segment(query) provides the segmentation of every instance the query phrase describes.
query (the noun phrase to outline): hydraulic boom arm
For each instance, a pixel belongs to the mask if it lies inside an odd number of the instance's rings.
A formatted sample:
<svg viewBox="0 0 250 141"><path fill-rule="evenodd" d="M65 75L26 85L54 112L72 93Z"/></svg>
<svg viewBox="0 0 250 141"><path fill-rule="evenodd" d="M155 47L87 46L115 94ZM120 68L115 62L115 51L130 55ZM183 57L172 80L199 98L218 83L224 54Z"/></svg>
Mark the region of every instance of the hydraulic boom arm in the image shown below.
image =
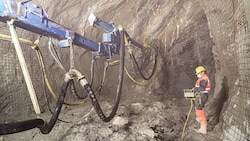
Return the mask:
<svg viewBox="0 0 250 141"><path fill-rule="evenodd" d="M15 19L13 24L18 27L22 28L35 33L40 34L38 35L50 36L60 40L70 39L72 42L72 44L79 46L91 51L95 52L99 55L105 56L108 58L106 59L111 59L111 55L115 53L117 53L117 47L118 41L116 40L112 40L112 43L107 43L107 40L105 40L105 43L97 43L91 40L87 39L74 31L67 28L49 19L46 13L42 8L31 3L30 0L23 2L14 2L11 0L1 0L0 3L0 21L5 22L5 23L11 19ZM109 36L114 36L114 35L117 31L118 30L114 30ZM64 44L59 44L59 46ZM65 46L60 46L63 47Z"/></svg>
<svg viewBox="0 0 250 141"><path fill-rule="evenodd" d="M61 109L64 102L66 92L68 87L74 78L77 78L82 87L86 90L87 94L90 98L91 102L97 113L100 118L105 122L109 122L115 115L118 108L119 103L121 95L123 79L124 69L124 63L125 45L131 44L140 49L144 54L145 47L129 37L128 33L126 31L119 27L119 30L115 27L113 23L107 23L101 20L92 14L89 17L89 21L91 26L97 25L102 28L107 32L103 34L103 41L98 43L91 40L87 39L74 31L57 23L50 20L45 12L42 7L32 4L30 0L23 2L14 2L11 0L0 0L0 21L8 24L12 33L12 41L16 42L15 46L21 55L19 59L25 62L19 42L18 38L16 34L14 26L33 32L40 35L52 37L58 39L60 47L72 47L71 45L73 44L91 51L97 56L103 56L110 61L113 54L120 54L119 65L119 73L117 89L115 97L114 107L108 116L105 116L92 89L91 84L87 80L81 73L76 70L71 68L65 75L64 82L61 89L61 92L51 118L48 123L41 119L36 119L12 123L8 123L0 124L0 135L10 134L20 132L34 128L39 128L43 134L47 134L51 131L57 120ZM152 73L149 77L145 77L141 71L140 72L141 76L146 80L150 80L156 71L156 64L157 52L155 47L151 47L151 52L154 57L154 65ZM27 66L23 65L24 66L22 70L26 71L27 81L31 82L28 71ZM130 55L139 70L141 70L134 56L130 50Z"/></svg>

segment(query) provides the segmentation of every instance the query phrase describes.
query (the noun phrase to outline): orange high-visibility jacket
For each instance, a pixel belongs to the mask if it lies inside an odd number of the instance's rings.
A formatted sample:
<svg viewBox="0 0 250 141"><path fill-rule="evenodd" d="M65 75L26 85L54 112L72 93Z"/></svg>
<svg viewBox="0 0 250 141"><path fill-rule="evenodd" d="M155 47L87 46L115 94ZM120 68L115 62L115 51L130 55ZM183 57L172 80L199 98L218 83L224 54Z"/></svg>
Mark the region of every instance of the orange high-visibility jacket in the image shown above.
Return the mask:
<svg viewBox="0 0 250 141"><path fill-rule="evenodd" d="M209 91L211 87L211 83L209 79L207 74L204 74L202 77L197 80L195 86L194 90L199 92L208 93L208 91Z"/></svg>

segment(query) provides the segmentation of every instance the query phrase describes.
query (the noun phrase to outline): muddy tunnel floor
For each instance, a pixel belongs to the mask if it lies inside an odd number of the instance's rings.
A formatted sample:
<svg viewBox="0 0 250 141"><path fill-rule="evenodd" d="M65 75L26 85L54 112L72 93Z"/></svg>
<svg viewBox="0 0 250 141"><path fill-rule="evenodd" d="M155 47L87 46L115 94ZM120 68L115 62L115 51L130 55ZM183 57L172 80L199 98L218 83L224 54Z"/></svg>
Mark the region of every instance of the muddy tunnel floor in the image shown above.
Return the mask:
<svg viewBox="0 0 250 141"><path fill-rule="evenodd" d="M39 129L34 129L14 134L6 135L1 137L1 141L28 141L32 140L37 141L177 141L181 140L184 124L185 123L190 106L190 101L185 99L179 100L176 99L164 101L151 95L139 94L133 96L132 100L126 100L121 102L116 115L110 122L104 122L100 120L90 102L88 102L81 106L75 107L64 106L60 114L59 119L53 129L49 134L42 134ZM190 116L184 134L185 132L184 141L215 141L220 139L221 131L218 129L209 130L207 135L203 135L195 133L194 129L199 126L195 119L193 110ZM100 103L106 114L110 112L112 108L111 102L104 101ZM42 118L50 118L50 113L43 113Z"/></svg>

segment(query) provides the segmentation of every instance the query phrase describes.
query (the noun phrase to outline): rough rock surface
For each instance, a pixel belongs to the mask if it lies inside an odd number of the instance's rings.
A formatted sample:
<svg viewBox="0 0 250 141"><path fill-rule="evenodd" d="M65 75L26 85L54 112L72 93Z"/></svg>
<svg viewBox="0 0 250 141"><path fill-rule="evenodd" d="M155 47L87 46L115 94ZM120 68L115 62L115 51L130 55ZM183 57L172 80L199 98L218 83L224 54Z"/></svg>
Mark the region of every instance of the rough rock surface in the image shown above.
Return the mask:
<svg viewBox="0 0 250 141"><path fill-rule="evenodd" d="M236 49L240 43L235 42L242 39L240 29L245 30L245 28L236 29L238 25L244 24L244 18L233 16L240 9L235 9L238 1L213 1L183 0L169 1L157 0L151 1L139 0L135 1L129 0L118 0L114 1L110 0L95 1L81 0L76 1L60 0L38 0L37 2L44 7L48 14L49 18L77 32L94 41L101 41L102 30L96 28L90 27L87 20L90 13L94 13L103 20L123 26L132 38L143 44L144 37L150 37L150 43L156 45L159 52L159 62L156 76L147 86L139 86L126 77L124 79L121 103L116 115L128 119L128 123L119 128L114 127L112 121L106 124L100 120L93 109L90 103L77 107L64 106L59 119L70 122L68 123L58 121L51 133L45 136L37 129L11 135L2 136L1 140L56 140L91 140L112 140L117 141L127 140L138 141L143 140L155 141L164 140L168 141L177 140L181 140L182 129L190 106L189 101L183 98L183 94L182 89L193 87L196 78L193 72L194 68L199 65L205 65L212 82L212 90L209 96L207 112L209 122L208 135L205 136L194 133L193 128L199 128L195 120L193 111L189 120L185 133L185 140L189 141L216 140L220 140L222 133L222 117L229 103L229 95L235 89L230 86L238 85L238 68L242 67L237 64L238 59L235 52L244 52ZM111 110L114 94L116 91L118 72L116 67L112 67L107 74L106 80L99 101L106 114ZM91 52L81 48L75 48L75 67L89 79L90 73ZM46 65L48 71L57 73L50 73L50 77L55 91L59 92L64 73L53 61L47 59L51 59L49 55L45 55L45 59ZM103 61L98 60L95 71L96 76L94 80L93 89L97 89L102 78ZM58 49L62 57L63 62L68 66L69 60L68 49ZM126 67L134 76L140 80L133 71L129 58L128 53L126 53ZM47 120L50 116L48 109L44 106L45 112L41 115ZM223 9L223 4L228 5L229 2L234 3L229 6L235 6L231 10ZM30 110L27 112L21 112L26 116L32 112L31 108L24 107ZM6 108L0 111L8 111L11 107L5 102ZM41 85L39 76L36 80L36 87ZM44 103L44 97L40 93L39 102ZM144 73L152 72L149 64L149 69L144 70ZM14 54L3 55L4 60ZM66 101L72 101L74 97L68 96ZM30 61L31 66L35 66L34 61ZM6 80L7 85L13 83ZM44 49L43 51L48 54L48 50ZM16 72L7 72L11 75ZM5 100L5 95L0 97ZM50 96L52 102L52 108L54 103ZM248 44L247 41L241 44ZM6 86L1 84L1 88ZM38 91L42 94L42 89ZM219 20L218 17L224 17ZM29 54L31 59L33 55ZM33 71L34 74L39 71ZM28 52L28 48L24 51ZM11 67L15 67L14 63Z"/></svg>
<svg viewBox="0 0 250 141"><path fill-rule="evenodd" d="M75 108L65 107L64 108L59 118L65 122L58 121L55 126L51 133L47 135L41 134L39 130L35 129L7 136L3 136L3 141L15 141L13 140L26 141L30 140L39 141L86 141L146 141L144 140L153 141L176 141L181 140L181 138L183 127L186 117L186 113L182 110L177 107L175 101L168 101L164 103L158 100L154 100L149 103L149 99L146 100L148 101L132 103L127 105L128 102L120 105L117 115L113 120L117 117L128 119L128 123L121 127L117 129L113 126L112 121L108 123L102 122L97 116L94 110L88 102L85 106ZM185 140L189 140L202 141L205 139L210 140L215 140L219 138L219 134L214 134L213 132L209 132L207 137L203 136L197 134L192 131L198 125L194 123L194 116L191 116L190 125L185 131ZM109 110L113 107L107 102L102 102L101 105ZM187 108L181 108L188 110L188 100L186 103L187 105L182 106ZM195 135L198 138L194 138Z"/></svg>
<svg viewBox="0 0 250 141"><path fill-rule="evenodd" d="M123 100L120 104L116 116L111 121L107 123L100 120L90 102L88 102L80 106L75 107L67 106L63 106L59 119L53 129L49 134L42 134L38 129L34 129L23 132L10 135L6 135L2 137L3 141L28 141L32 140L41 141L84 141L134 141L178 141L182 140L184 124L187 119L190 104L189 100L183 99L177 99L167 100L159 99L159 97L151 94L139 93L131 95L130 99ZM199 127L199 125L195 120L194 114L191 114L184 132L184 139L188 141L220 140L221 130L219 129L209 129L207 136L200 135L194 132L194 129ZM113 105L107 101L100 102L102 108L103 108L106 115L111 111ZM41 115L45 120L49 120L51 115L47 112ZM117 119L124 121L118 128L114 125Z"/></svg>

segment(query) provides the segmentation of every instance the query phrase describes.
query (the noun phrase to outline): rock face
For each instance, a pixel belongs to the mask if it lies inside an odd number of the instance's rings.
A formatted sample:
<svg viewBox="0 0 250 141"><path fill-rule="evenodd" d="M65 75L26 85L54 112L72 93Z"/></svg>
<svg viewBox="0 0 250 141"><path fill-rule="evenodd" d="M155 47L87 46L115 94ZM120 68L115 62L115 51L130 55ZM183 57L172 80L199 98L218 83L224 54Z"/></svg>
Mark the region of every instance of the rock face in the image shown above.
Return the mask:
<svg viewBox="0 0 250 141"><path fill-rule="evenodd" d="M53 20L62 24L82 34L88 38L97 41L101 40L101 32L95 28L90 27L87 20L90 13L95 13L97 16L106 21L111 21L115 23L115 25L122 25L132 38L143 44L144 37L151 37L152 39L151 43L157 46L159 53L159 63L158 67L159 73L155 84L150 84L150 89L155 93L161 94L166 93L167 97L172 98L182 98L183 94L182 89L193 87L195 80L194 70L196 66L203 65L207 67L207 71L211 78L213 85L214 83L214 75L215 71L214 66L214 57L212 52L212 48L214 45L212 38L210 37L207 18L203 10L198 1L177 1L165 2L160 0L147 2L141 1L133 2L133 4L129 1L124 1L120 0L113 2L106 0L107 1L89 2L80 2L76 4L72 1L63 1L51 3L50 5L56 5L56 10L46 6L47 2L43 2L50 16ZM132 85L129 81L124 84L125 90ZM83 58L82 48L79 52L80 57L79 59ZM127 59L127 67L131 69L130 61ZM86 71L82 67L84 65L78 65L79 69ZM144 88L139 88L139 91L149 91ZM88 60L86 57L86 63Z"/></svg>
<svg viewBox="0 0 250 141"><path fill-rule="evenodd" d="M159 52L157 74L147 86L139 86L131 81L128 77L124 78L122 98L117 117L122 117L128 120L120 129L114 129L112 124L101 122L92 110L86 118L79 120L85 113L79 112L78 108L62 112L66 119L72 118L73 122L70 126L65 123L57 124L50 135L41 136L38 130L18 134L12 137L7 135L5 140L14 140L18 137L29 134L33 136L21 137L25 140L133 140L180 140L182 129L190 103L183 98L183 89L193 87L196 79L194 72L195 66L204 65L211 80L212 84L206 111L209 123L209 133L212 136L204 137L196 134L192 136L192 128L196 127L193 115L187 129L186 140L218 140L222 139L229 140L249 140L249 93L249 41L248 16L247 11L249 2L245 0L238 1L218 0L187 0L169 1L157 0L151 1L139 0L135 1L113 0L92 1L84 0L79 1L57 0L52 2L48 0L38 0L37 2L47 11L49 18L73 30L89 39L97 42L101 41L103 30L91 27L87 21L89 14L94 13L104 21L112 22L116 25L122 25L131 37L143 45L146 36L150 43L156 46ZM23 80L15 55L11 54L10 43L2 42L3 46L10 47L6 49L1 48L1 59L8 63L0 62L0 66L7 66L15 71L9 73L7 68L1 67L5 73L0 75L4 82L0 87L13 99L19 99L20 95L15 95L16 89L25 94L25 90L18 90L26 86L21 85ZM43 38L41 43L42 51L44 52L46 69L49 73L49 77L56 92L60 92L60 87L65 73L56 64L48 52L47 45L47 39ZM107 102L104 107L109 110L112 104L117 85L118 67L114 66L109 68L99 101ZM5 101L0 104L0 112L4 115L0 121L5 122L10 110L16 110L14 117L22 113L24 118L32 112L25 97L16 103L6 102L6 94L0 94L0 100ZM37 60L33 59L35 55L31 50L24 49L32 73L39 99L46 111L43 93L42 82L40 82L39 67ZM75 67L86 76L89 81L90 73L91 52L81 48L75 47ZM93 89L98 89L103 73L104 61L100 59L95 63L95 75ZM65 66L69 67L69 49L57 49ZM139 80L133 68L127 51L125 67ZM21 104L23 101L26 112L20 112L16 105ZM147 74L153 69L150 63L143 72ZM1 76L9 75L8 77L16 74L18 78L7 79ZM67 96L68 101L75 100L73 96ZM14 80L19 85L9 86ZM134 51L138 60L140 55L135 49ZM19 30L22 36L29 35ZM49 101L55 102L50 96ZM220 129L224 129L223 136ZM76 116L67 114L71 112ZM9 62L17 62L15 65ZM238 135L232 135L235 131ZM9 121L15 120L10 117Z"/></svg>

